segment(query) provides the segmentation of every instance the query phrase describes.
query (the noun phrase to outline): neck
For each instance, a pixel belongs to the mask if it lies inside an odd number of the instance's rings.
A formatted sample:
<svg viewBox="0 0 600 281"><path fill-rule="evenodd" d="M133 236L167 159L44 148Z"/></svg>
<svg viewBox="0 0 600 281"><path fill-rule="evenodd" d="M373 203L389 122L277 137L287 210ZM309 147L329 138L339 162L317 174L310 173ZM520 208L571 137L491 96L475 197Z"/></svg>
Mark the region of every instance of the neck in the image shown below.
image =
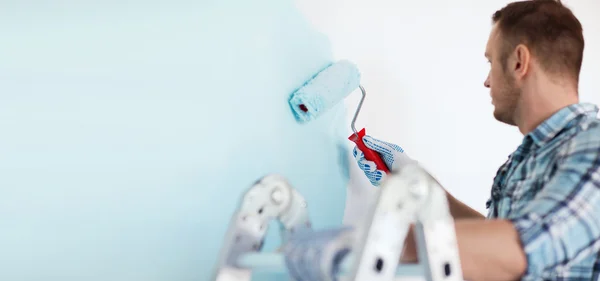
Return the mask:
<svg viewBox="0 0 600 281"><path fill-rule="evenodd" d="M565 107L579 102L578 95L577 84L572 82L567 82L567 80L551 79L545 76L531 77L531 80L524 86L515 117L516 124L523 135L525 135L532 131L550 117L561 109Z"/></svg>

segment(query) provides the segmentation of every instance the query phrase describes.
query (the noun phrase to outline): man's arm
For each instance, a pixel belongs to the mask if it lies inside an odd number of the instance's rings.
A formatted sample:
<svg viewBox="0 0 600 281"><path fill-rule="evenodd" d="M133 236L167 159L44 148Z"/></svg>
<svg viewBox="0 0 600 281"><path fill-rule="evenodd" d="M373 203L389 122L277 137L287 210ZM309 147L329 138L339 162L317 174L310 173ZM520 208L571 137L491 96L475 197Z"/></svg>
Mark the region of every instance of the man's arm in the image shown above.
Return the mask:
<svg viewBox="0 0 600 281"><path fill-rule="evenodd" d="M455 226L459 252L463 273L463 279L471 281L483 280L490 281L505 281L520 280L527 268L527 259L521 244L519 234L515 229L510 221L502 220L483 220L462 219L455 221Z"/></svg>
<svg viewBox="0 0 600 281"><path fill-rule="evenodd" d="M453 218L456 219L470 218L477 219L485 219L485 216L470 207L457 199L448 192L446 190L446 196L448 200L450 212Z"/></svg>
<svg viewBox="0 0 600 281"><path fill-rule="evenodd" d="M533 199L522 208L513 210L509 219L499 220L457 219L455 225L459 251L464 277L468 280L516 280L522 278L528 280L542 280L544 274L552 273L556 268L576 259L583 259L591 255L597 255L597 250L600 239L600 149L595 142L589 142L569 144L566 150L561 152L553 174ZM415 261L416 251L407 247L402 261Z"/></svg>
<svg viewBox="0 0 600 281"><path fill-rule="evenodd" d="M438 180L434 178L438 183L439 186L443 188L448 201L450 213L454 219L465 218L471 218L486 219L483 215L457 199L452 195L440 184Z"/></svg>
<svg viewBox="0 0 600 281"><path fill-rule="evenodd" d="M464 279L471 281L483 280L490 281L500 281L519 280L524 273L527 265L527 260L522 248L518 234L510 221L502 220L485 220L474 218L469 219L461 219L455 220L455 229ZM418 261L416 246L413 235L412 228L405 244L405 249L400 263L413 263Z"/></svg>
<svg viewBox="0 0 600 281"><path fill-rule="evenodd" d="M485 280L488 281L508 281L519 280L524 273L527 267L527 260L525 254L522 249L518 233L517 232L510 221L502 220L460 219L454 222L458 246L458 250L463 273L463 279L471 281ZM401 262L404 263L412 263L417 261L417 254L416 247L406 247Z"/></svg>

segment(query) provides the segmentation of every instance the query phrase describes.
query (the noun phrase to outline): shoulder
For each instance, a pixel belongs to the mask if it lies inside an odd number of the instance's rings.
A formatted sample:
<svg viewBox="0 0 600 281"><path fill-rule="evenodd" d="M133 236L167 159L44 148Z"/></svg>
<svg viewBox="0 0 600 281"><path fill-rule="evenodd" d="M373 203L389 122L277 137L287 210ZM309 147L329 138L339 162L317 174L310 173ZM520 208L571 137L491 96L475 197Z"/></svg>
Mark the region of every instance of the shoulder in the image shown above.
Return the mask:
<svg viewBox="0 0 600 281"><path fill-rule="evenodd" d="M558 155L563 161L588 163L589 164L596 163L594 164L600 166L600 120L596 118L590 118L581 122L572 129L574 130L568 139L562 144L558 150Z"/></svg>

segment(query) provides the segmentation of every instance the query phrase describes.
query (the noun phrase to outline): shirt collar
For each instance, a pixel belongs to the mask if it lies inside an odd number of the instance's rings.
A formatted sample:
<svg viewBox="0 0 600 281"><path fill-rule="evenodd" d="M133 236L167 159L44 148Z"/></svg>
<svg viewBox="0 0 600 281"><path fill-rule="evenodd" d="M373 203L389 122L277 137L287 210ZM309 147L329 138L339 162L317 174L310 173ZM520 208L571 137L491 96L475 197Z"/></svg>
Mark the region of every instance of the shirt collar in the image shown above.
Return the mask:
<svg viewBox="0 0 600 281"><path fill-rule="evenodd" d="M579 117L585 116L595 118L598 113L598 108L596 105L588 103L577 103L564 107L537 126L534 130L527 134L533 141L536 145L541 146L543 145L555 137L561 131L575 126L578 122L572 122L580 119Z"/></svg>

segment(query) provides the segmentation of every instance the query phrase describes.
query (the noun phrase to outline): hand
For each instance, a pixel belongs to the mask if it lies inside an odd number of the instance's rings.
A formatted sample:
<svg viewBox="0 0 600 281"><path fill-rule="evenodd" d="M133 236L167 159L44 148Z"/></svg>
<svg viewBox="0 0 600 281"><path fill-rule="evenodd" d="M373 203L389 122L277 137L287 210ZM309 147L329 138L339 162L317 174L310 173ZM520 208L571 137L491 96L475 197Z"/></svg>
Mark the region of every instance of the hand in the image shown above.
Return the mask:
<svg viewBox="0 0 600 281"><path fill-rule="evenodd" d="M375 151L380 154L387 167L390 171L394 170L402 164L407 162L414 161L405 154L403 149L398 145L382 141L369 136L364 136L363 141L367 147ZM355 146L353 152L353 154L360 168L365 174L371 183L375 186L379 186L385 178L386 174L383 170L378 170L374 162L366 160L363 153L359 148Z"/></svg>

